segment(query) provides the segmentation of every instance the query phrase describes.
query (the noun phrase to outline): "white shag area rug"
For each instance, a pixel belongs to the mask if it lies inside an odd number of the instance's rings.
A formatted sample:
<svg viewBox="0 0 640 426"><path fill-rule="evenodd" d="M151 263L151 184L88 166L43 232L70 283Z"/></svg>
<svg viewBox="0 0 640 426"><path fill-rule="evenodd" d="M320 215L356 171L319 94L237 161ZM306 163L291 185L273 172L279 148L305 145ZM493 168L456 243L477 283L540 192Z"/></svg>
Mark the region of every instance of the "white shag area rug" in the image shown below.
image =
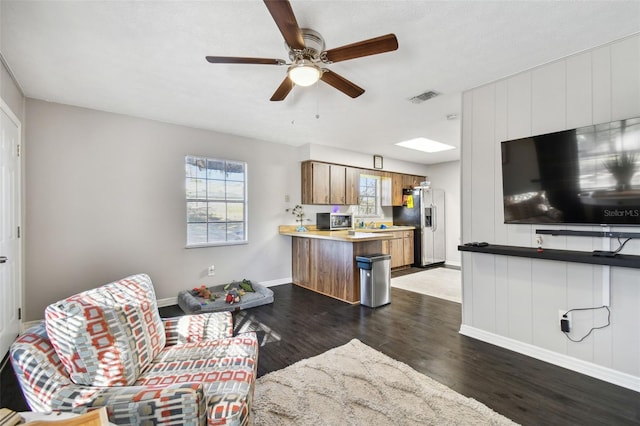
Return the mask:
<svg viewBox="0 0 640 426"><path fill-rule="evenodd" d="M466 397L355 339L344 345L330 350L320 355L300 361L288 367L257 378L252 413L254 425L363 425L370 426L395 425L516 425L511 420L493 411L476 400Z"/></svg>
<svg viewBox="0 0 640 426"><path fill-rule="evenodd" d="M391 287L394 287L427 295L459 303L461 303L462 297L461 271L449 268L439 267L397 277L391 279Z"/></svg>

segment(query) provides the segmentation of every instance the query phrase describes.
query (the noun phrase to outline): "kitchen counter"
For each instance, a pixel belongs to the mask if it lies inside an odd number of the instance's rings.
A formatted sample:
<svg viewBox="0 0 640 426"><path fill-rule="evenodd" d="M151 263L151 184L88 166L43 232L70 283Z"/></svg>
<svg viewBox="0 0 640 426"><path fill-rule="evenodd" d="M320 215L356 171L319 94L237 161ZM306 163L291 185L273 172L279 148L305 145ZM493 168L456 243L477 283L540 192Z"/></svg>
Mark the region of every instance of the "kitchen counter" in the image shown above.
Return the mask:
<svg viewBox="0 0 640 426"><path fill-rule="evenodd" d="M302 232L296 232L296 226L288 226L284 225L279 227L279 234L295 237L322 239L353 242L358 241L370 241L390 239L394 238L390 232L394 231L413 230L416 228L409 226L390 226L384 229L378 228L357 228L353 230L342 230L328 231L318 230L313 226L308 227L308 231Z"/></svg>
<svg viewBox="0 0 640 426"><path fill-rule="evenodd" d="M292 237L292 280L294 284L325 295L353 304L360 303L360 274L355 257L365 255L384 253L383 241L394 238L393 232L388 231L414 230L414 227L392 227L385 229L374 229L364 228L358 229L351 235L349 230L331 231L320 231L309 225L307 232L295 232L296 226L280 226L279 234Z"/></svg>

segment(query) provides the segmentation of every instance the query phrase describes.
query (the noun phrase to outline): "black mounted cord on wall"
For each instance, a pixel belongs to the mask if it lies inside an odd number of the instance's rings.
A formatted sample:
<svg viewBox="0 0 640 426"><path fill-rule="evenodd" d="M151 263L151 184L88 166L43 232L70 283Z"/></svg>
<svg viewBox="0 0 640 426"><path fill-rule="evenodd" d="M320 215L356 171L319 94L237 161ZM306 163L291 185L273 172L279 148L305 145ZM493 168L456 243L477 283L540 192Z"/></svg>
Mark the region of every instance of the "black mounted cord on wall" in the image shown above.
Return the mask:
<svg viewBox="0 0 640 426"><path fill-rule="evenodd" d="M611 312L608 306L600 306L602 307L586 308L577 308L571 309L564 313L561 320L561 329L567 338L573 342L581 342L585 340L593 331L597 329L601 329L607 327L611 324L610 318L611 316ZM607 323L601 326L593 327L582 337L578 339L572 338L569 334L570 331L567 316L570 312L578 311L597 310L600 309L607 309Z"/></svg>

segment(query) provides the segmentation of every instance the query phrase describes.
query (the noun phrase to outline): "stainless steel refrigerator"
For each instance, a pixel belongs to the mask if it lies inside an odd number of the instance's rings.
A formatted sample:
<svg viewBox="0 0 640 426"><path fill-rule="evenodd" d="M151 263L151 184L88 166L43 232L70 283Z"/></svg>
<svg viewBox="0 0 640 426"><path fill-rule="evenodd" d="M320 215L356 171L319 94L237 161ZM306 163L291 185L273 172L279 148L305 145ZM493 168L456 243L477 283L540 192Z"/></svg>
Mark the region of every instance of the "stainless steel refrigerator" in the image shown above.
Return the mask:
<svg viewBox="0 0 640 426"><path fill-rule="evenodd" d="M414 266L423 267L444 263L445 259L445 199L443 190L421 187L413 189L404 189L403 194L403 206L393 206L393 225L415 226L414 237Z"/></svg>

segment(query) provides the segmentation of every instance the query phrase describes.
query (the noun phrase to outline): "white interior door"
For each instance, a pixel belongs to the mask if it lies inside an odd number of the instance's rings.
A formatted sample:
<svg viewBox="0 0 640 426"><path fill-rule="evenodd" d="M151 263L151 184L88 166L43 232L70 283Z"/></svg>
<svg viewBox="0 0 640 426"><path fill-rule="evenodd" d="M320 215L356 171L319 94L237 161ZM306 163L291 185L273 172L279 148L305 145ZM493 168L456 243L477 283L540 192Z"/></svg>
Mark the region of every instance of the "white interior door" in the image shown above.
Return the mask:
<svg viewBox="0 0 640 426"><path fill-rule="evenodd" d="M13 341L20 331L20 314L22 289L21 272L21 249L19 232L20 220L20 206L21 196L20 188L21 178L19 153L20 131L20 123L4 102L0 101L0 268L0 358L4 357Z"/></svg>

